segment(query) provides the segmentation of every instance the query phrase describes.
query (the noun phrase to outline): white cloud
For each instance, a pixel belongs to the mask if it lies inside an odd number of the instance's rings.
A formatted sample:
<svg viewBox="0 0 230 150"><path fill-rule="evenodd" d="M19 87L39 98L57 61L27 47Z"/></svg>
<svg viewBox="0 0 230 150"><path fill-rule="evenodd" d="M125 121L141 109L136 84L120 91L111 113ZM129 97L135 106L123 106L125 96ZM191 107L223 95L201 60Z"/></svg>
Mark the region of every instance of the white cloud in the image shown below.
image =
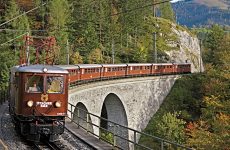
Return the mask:
<svg viewBox="0 0 230 150"><path fill-rule="evenodd" d="M182 0L172 0L169 2L174 3L181 1L184 1Z"/></svg>

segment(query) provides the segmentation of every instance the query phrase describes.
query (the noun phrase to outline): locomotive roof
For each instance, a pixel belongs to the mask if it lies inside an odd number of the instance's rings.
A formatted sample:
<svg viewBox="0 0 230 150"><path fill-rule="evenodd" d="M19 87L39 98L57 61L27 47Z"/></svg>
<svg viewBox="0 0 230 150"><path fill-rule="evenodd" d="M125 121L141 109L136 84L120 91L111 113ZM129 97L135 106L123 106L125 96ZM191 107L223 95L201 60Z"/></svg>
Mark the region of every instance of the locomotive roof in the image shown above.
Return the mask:
<svg viewBox="0 0 230 150"><path fill-rule="evenodd" d="M29 72L33 73L57 73L68 74L68 71L62 68L56 66L48 65L31 65L27 66L20 66L17 70L17 72L26 72L31 73ZM45 72L43 71L44 67L45 68L48 70Z"/></svg>

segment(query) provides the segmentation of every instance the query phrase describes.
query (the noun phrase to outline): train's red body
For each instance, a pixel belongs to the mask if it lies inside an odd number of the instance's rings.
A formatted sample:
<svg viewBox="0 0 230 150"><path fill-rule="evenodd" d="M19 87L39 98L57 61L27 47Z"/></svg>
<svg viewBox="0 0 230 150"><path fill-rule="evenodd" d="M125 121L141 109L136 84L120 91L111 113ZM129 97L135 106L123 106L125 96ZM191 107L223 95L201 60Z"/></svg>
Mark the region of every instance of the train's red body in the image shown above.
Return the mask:
<svg viewBox="0 0 230 150"><path fill-rule="evenodd" d="M13 117L15 124L16 130L25 137L29 140L35 141L39 141L41 135L46 135L50 141L54 141L58 139L58 135L62 134L64 131L65 117L67 113L68 95L68 71L58 67L53 66L35 65L30 66L14 67L11 71L10 94L11 95L9 104L10 108L10 112Z"/></svg>
<svg viewBox="0 0 230 150"><path fill-rule="evenodd" d="M64 120L67 113L68 95L68 87L85 81L101 80L111 78L120 78L136 76L158 75L191 73L191 64L179 64L173 63L155 64L147 63L139 64L89 64L67 65L50 66L46 65L32 65L12 68L11 73L10 92L11 96L9 105L10 107L10 112L14 119L16 128L19 133L27 137L28 140L38 141L43 134L48 135L50 141L54 141L57 140L58 136L64 132L65 121Z"/></svg>
<svg viewBox="0 0 230 150"><path fill-rule="evenodd" d="M96 80L100 79L101 80L109 78L117 78L135 76L157 75L174 74L180 74L191 73L191 64L187 63L169 63L155 64L147 63L139 64L134 64L84 64L73 65L63 66L58 66L69 71L70 76L70 84L72 84L83 81Z"/></svg>

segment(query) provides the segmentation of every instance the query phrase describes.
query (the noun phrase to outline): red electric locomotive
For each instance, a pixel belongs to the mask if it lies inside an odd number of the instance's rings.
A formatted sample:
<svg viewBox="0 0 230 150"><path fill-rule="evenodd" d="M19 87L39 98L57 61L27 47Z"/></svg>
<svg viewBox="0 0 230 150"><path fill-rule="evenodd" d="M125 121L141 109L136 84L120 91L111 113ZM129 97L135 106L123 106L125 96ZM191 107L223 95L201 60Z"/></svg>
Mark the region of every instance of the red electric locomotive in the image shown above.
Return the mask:
<svg viewBox="0 0 230 150"><path fill-rule="evenodd" d="M67 114L68 94L68 82L69 74L67 70L60 68L56 66L40 65L31 65L27 66L20 66L11 68L10 95L11 95L9 105L10 113L13 117L14 122L16 130L21 134L29 140L34 141L39 141L41 135L46 135L49 139L49 141L54 141L58 139L58 135L62 134L64 132L65 118Z"/></svg>

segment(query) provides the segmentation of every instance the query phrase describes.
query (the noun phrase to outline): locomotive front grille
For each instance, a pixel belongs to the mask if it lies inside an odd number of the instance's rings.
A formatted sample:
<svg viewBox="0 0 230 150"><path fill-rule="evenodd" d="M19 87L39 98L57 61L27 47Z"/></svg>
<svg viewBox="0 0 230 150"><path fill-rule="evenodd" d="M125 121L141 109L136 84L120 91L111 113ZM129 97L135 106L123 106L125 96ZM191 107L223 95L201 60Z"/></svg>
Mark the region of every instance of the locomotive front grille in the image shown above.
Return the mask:
<svg viewBox="0 0 230 150"><path fill-rule="evenodd" d="M30 123L30 132L28 133L33 134L42 134L46 135L51 134L62 134L64 131L64 124L40 124Z"/></svg>

